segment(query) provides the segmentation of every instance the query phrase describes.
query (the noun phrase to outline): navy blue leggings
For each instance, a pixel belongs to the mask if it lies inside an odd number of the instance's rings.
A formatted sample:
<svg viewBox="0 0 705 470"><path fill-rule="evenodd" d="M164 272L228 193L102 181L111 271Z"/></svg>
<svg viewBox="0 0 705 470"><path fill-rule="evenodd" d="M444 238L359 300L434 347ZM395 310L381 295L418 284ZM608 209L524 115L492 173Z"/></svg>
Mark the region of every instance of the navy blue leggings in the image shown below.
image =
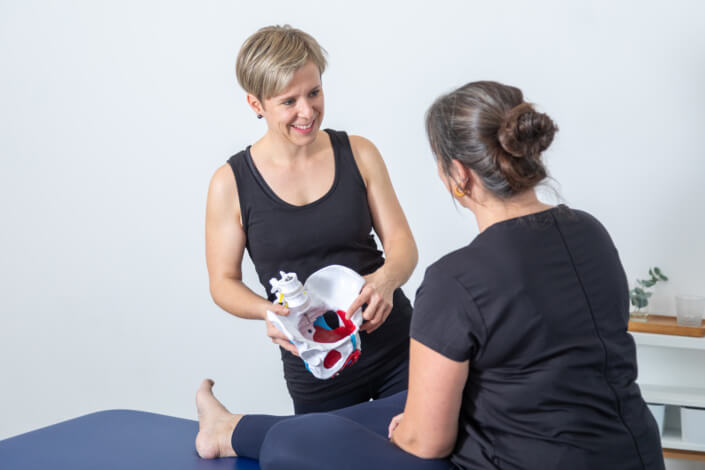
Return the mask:
<svg viewBox="0 0 705 470"><path fill-rule="evenodd" d="M265 415L247 415L242 418L233 433L232 442L234 450L238 455L259 460L262 470L331 469L371 470L375 469L446 470L456 468L446 459L421 459L403 451L387 439L388 425L393 416L403 412L407 392L401 392L389 397L363 403L331 412L280 417Z"/></svg>

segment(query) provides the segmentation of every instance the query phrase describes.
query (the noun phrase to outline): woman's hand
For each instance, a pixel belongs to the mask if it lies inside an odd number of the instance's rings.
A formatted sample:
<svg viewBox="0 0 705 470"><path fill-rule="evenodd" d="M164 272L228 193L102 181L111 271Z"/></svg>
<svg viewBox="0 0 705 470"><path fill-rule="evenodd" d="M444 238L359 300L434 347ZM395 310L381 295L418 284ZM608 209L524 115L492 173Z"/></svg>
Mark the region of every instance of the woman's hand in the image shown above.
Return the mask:
<svg viewBox="0 0 705 470"><path fill-rule="evenodd" d="M401 413L392 418L389 425L388 430L388 437L391 441L392 435L394 431L399 425L401 422L403 418L404 413Z"/></svg>
<svg viewBox="0 0 705 470"><path fill-rule="evenodd" d="M393 294L397 286L392 282L386 278L381 268L379 270L365 277L366 281L358 296L348 310L347 315L348 320L352 316L357 309L365 305L362 315L364 322L359 330L371 333L381 326L388 317L393 307Z"/></svg>
<svg viewBox="0 0 705 470"><path fill-rule="evenodd" d="M265 315L266 333L273 343L278 345L296 356L299 356L297 349L290 341L285 334L278 329ZM289 309L279 304L271 304L268 309L269 310L278 315L285 316L289 314Z"/></svg>

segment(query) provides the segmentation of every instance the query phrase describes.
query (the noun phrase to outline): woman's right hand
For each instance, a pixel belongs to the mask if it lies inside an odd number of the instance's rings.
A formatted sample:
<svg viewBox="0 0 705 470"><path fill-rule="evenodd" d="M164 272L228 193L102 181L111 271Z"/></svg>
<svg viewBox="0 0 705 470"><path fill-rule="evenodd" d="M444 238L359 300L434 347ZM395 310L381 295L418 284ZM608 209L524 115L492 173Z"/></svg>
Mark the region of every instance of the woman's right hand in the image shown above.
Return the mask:
<svg viewBox="0 0 705 470"><path fill-rule="evenodd" d="M398 427L401 422L403 418L403 413L402 413L393 417L388 426L388 439L392 440L392 437L394 430Z"/></svg>
<svg viewBox="0 0 705 470"><path fill-rule="evenodd" d="M274 324L267 319L265 314L266 333L273 343L278 345L296 356L299 356L297 349L290 341L285 334L278 329ZM289 314L289 309L279 304L271 304L268 309L270 311L278 315L285 316Z"/></svg>

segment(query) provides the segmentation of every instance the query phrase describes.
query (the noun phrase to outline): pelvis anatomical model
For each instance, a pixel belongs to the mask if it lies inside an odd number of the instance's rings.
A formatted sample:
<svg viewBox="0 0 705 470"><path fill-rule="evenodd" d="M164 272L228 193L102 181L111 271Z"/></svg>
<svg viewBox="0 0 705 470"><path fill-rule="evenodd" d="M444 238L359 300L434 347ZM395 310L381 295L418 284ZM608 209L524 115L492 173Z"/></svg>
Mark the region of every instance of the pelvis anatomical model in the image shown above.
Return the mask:
<svg viewBox="0 0 705 470"><path fill-rule="evenodd" d="M302 285L295 273L281 272L281 279L271 278L272 292L277 295L277 302L287 306L290 311L289 316L281 316L268 311L267 318L279 329L283 332L296 347L308 370L318 379L327 379L335 375L343 368L356 362L361 352L359 328L362 322L361 308L354 312L350 319L346 319L346 310L357 296L365 282L361 276L352 270L343 266L331 265L316 271Z"/></svg>

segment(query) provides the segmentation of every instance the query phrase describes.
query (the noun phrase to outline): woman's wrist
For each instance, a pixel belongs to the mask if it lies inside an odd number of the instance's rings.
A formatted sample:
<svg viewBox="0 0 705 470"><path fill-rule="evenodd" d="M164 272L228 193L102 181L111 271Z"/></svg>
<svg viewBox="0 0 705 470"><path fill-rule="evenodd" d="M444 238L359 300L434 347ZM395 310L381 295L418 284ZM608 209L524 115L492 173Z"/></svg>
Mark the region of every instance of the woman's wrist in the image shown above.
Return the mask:
<svg viewBox="0 0 705 470"><path fill-rule="evenodd" d="M259 317L262 320L266 320L267 316L267 311L268 311L272 310L272 306L273 304L267 299L263 298L258 307Z"/></svg>
<svg viewBox="0 0 705 470"><path fill-rule="evenodd" d="M386 263L376 271L375 270L373 281L375 285L379 288L393 291L397 288L401 286L401 282L399 281L398 276L396 278L390 270L389 267Z"/></svg>

